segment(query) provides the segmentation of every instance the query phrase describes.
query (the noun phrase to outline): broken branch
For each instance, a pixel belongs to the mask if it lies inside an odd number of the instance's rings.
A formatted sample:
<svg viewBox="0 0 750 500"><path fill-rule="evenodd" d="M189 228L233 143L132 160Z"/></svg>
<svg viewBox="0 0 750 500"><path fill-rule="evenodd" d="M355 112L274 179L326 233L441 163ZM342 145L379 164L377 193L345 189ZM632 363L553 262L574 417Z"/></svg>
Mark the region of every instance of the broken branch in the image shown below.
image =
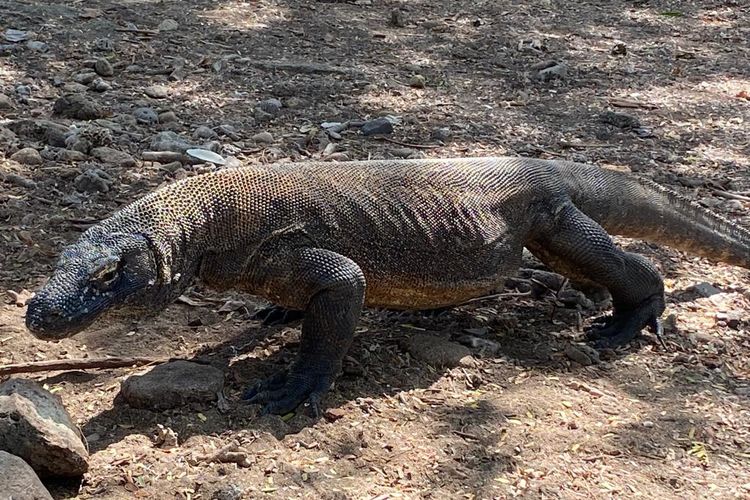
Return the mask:
<svg viewBox="0 0 750 500"><path fill-rule="evenodd" d="M141 366L164 363L172 359L166 358L159 359L139 357L112 357L112 358L52 360L11 364L0 366L0 377L2 376L20 373L30 373L48 371L60 371L115 368Z"/></svg>

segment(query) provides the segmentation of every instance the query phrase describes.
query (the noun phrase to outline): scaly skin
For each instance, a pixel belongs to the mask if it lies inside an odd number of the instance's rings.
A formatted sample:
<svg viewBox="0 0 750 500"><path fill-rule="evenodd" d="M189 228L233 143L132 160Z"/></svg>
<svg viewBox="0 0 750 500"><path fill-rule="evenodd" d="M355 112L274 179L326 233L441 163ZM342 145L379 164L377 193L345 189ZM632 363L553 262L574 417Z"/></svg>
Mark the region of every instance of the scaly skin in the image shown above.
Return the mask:
<svg viewBox="0 0 750 500"><path fill-rule="evenodd" d="M645 258L617 249L606 231L648 239L748 268L749 232L653 183L580 164L517 158L460 159L285 164L225 170L180 181L151 193L85 232L79 241L65 249L53 276L28 304L27 326L38 338L57 339L84 329L105 311L116 309L130 314L161 310L197 279L217 289L233 288L258 295L290 310L304 311L300 355L289 369L253 386L246 395L251 401L265 404L265 411L284 414L307 400L316 405L339 371L363 306L408 309L431 309L459 304L499 287L519 266L524 245L556 271L606 287L613 296L614 315L597 329L600 344L617 345L630 341L644 326L655 328L664 309L663 281L654 267Z"/></svg>

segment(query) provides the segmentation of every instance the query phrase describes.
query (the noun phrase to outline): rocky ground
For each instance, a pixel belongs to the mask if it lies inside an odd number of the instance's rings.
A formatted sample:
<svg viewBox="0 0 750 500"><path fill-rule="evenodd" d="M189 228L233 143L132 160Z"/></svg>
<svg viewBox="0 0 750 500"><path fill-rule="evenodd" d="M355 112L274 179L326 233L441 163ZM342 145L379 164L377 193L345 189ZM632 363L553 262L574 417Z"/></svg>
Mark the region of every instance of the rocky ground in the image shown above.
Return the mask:
<svg viewBox="0 0 750 500"><path fill-rule="evenodd" d="M81 481L45 481L55 498L405 498L582 497L737 498L750 496L750 356L748 272L652 245L622 240L622 244L655 260L667 279L668 305L664 345L648 335L623 351L597 354L578 346L582 326L598 313L585 301L521 278L506 294L435 316L367 311L342 377L328 398L324 418L258 416L258 408L237 402L244 387L292 359L299 331L292 327L264 327L248 318L260 304L250 297L197 288L159 317L135 323L104 323L59 344L36 341L23 328L24 301L45 279L60 249L96 221L160 185L218 167L183 153L195 145L217 153L228 164L315 159L519 155L593 162L652 178L750 228L750 28L746 8L736 1L457 1L447 2L359 0L340 2L298 0L141 2L0 0L0 351L0 364L104 356L174 356L210 364L224 372L226 401L195 403L165 411L132 408L116 396L123 380L148 368L28 374L60 397L89 442L90 468Z"/></svg>

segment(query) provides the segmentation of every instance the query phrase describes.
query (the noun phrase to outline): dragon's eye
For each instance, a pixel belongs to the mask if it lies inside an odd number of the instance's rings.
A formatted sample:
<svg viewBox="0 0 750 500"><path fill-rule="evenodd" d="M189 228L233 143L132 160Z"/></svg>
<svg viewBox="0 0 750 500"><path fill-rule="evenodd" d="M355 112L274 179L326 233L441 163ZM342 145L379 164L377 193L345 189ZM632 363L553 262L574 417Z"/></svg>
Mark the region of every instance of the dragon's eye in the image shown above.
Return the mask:
<svg viewBox="0 0 750 500"><path fill-rule="evenodd" d="M119 274L119 263L115 262L104 267L97 271L93 277L95 286L100 289L105 289L111 286L116 280Z"/></svg>

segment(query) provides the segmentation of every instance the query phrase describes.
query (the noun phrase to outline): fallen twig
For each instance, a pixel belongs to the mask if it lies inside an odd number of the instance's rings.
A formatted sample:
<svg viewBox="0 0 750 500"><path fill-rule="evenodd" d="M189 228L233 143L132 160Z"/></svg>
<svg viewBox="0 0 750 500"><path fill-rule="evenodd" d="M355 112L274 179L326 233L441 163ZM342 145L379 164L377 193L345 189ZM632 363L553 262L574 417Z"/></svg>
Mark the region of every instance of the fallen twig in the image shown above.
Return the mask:
<svg viewBox="0 0 750 500"><path fill-rule="evenodd" d="M568 148L600 148L615 147L615 145L602 143L572 143L563 141L559 143L559 147Z"/></svg>
<svg viewBox="0 0 750 500"><path fill-rule="evenodd" d="M151 30L147 29L131 28L115 28L115 31L120 32L139 34L148 35L158 35L160 31Z"/></svg>
<svg viewBox="0 0 750 500"><path fill-rule="evenodd" d="M233 61L237 64L244 64L268 70L275 70L290 71L302 73L328 73L352 75L361 73L355 69L333 66L324 64L300 62L259 60L250 58L238 58Z"/></svg>
<svg viewBox="0 0 750 500"><path fill-rule="evenodd" d="M375 139L380 140L386 141L392 143L406 147L418 149L433 149L443 147L442 145L431 144L425 145L419 144L415 144L403 142L398 140L383 136L376 136Z"/></svg>
<svg viewBox="0 0 750 500"><path fill-rule="evenodd" d="M527 292L507 292L478 297L470 299L458 305L463 305L476 302L481 301L498 298L513 297L519 297L530 296L533 294L529 291Z"/></svg>
<svg viewBox="0 0 750 500"><path fill-rule="evenodd" d="M50 360L0 365L0 376L22 373L28 373L48 371L59 371L114 368L141 366L165 363L173 358L159 358L159 359L139 357L113 357L111 358L93 358L57 360Z"/></svg>
<svg viewBox="0 0 750 500"><path fill-rule="evenodd" d="M750 197L740 194L733 193L717 189L711 189L712 193L718 196L729 199L750 202Z"/></svg>

